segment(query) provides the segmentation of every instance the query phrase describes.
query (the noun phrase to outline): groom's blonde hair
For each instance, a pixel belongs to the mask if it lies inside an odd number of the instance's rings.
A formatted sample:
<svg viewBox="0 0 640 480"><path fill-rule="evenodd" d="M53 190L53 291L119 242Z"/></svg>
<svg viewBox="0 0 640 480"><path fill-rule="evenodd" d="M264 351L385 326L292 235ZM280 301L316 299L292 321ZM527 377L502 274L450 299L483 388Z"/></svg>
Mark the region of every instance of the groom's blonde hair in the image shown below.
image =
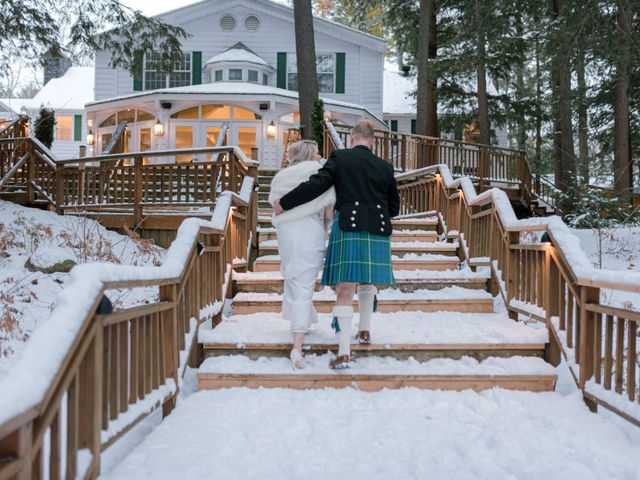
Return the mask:
<svg viewBox="0 0 640 480"><path fill-rule="evenodd" d="M292 165L302 161L309 160L315 160L315 156L318 152L318 146L316 142L312 140L302 140L291 144L288 148L288 154L289 164Z"/></svg>
<svg viewBox="0 0 640 480"><path fill-rule="evenodd" d="M355 137L365 140L369 140L374 138L375 134L375 130L372 122L368 120L361 120L352 128L351 134Z"/></svg>

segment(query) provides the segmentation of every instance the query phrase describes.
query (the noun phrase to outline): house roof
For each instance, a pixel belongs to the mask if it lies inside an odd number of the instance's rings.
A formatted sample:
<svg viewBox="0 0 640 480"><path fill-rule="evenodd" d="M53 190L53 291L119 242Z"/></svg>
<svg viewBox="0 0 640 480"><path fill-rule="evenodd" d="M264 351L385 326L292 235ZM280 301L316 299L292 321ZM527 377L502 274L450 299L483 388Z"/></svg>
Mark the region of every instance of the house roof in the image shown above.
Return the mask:
<svg viewBox="0 0 640 480"><path fill-rule="evenodd" d="M241 42L239 42L234 45L225 51L212 57L205 62L205 65L222 62L234 62L251 63L272 68L270 64Z"/></svg>
<svg viewBox="0 0 640 480"><path fill-rule="evenodd" d="M16 115L19 113L20 105L22 105L22 98L0 98L0 114L7 114Z"/></svg>
<svg viewBox="0 0 640 480"><path fill-rule="evenodd" d="M31 99L24 99L19 103L12 104L12 106L23 106L34 109L44 105L57 110L83 110L86 103L90 102L94 100L94 67L70 67L62 77L52 79Z"/></svg>
<svg viewBox="0 0 640 480"><path fill-rule="evenodd" d="M293 8L287 5L270 0L204 0L159 14L155 16L167 22L181 24L203 17L203 9L211 8L211 13L221 12L235 5L241 5L258 10L262 13L293 22ZM314 15L314 26L317 31L360 46L365 45L374 50L383 52L387 42L379 37Z"/></svg>
<svg viewBox="0 0 640 480"><path fill-rule="evenodd" d="M274 87L251 83L241 82L216 82L203 84L187 86L144 91L132 94L100 100L88 103L87 107L95 106L124 100L145 98L144 97L156 95L176 96L180 97L188 95L233 95L260 96L264 97L269 96L273 96L298 101L298 92ZM328 98L322 98L323 102L328 106L343 107L360 111L365 113L382 124L384 124L382 120L367 109L360 105Z"/></svg>
<svg viewBox="0 0 640 480"><path fill-rule="evenodd" d="M383 79L383 114L415 114L416 110L416 101L413 93L416 89L416 77L403 76L401 73L389 69L385 69Z"/></svg>

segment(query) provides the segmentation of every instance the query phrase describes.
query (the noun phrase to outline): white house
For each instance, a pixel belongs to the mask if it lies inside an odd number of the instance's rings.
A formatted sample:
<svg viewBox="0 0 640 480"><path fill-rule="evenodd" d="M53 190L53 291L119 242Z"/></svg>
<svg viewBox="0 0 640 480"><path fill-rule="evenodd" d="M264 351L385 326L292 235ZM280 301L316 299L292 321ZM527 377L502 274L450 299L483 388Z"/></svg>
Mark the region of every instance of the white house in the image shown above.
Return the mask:
<svg viewBox="0 0 640 480"><path fill-rule="evenodd" d="M228 122L230 129L229 143L237 144L247 153L257 146L263 168L278 168L284 152L287 130L298 125L297 78L293 8L267 0L206 0L160 15L164 21L183 27L191 36L183 41L183 57L172 74L158 73L156 63L159 53L137 54L136 75L109 67L110 52L97 52L95 67L95 100L87 105L87 121L95 142L95 153L101 152L115 134L121 131L125 138L121 145L122 150L134 151L149 149L198 147L213 145L222 126ZM382 127L383 99L384 40L339 24L314 17L319 93L330 116L352 124L360 118L369 118ZM164 135L155 135L153 126L159 123Z"/></svg>
<svg viewBox="0 0 640 480"><path fill-rule="evenodd" d="M48 81L33 99L12 99L12 106L19 106L18 110L28 115L31 120L31 133L33 134L33 124L38 116L41 105L53 109L55 117L54 140L51 149L58 158L69 158L78 156L80 145L86 145L87 128L85 104L93 100L94 96L93 84L94 78L94 67L68 67L59 72L59 78L44 78Z"/></svg>

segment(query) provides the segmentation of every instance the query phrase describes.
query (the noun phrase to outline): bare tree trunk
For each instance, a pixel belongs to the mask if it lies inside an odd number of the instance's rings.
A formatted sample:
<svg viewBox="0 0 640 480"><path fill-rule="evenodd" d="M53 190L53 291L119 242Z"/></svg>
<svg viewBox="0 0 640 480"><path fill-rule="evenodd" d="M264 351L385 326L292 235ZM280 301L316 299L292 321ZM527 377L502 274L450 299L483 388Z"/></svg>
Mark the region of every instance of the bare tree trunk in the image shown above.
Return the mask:
<svg viewBox="0 0 640 480"><path fill-rule="evenodd" d="M523 61L519 61L515 67L516 71L516 104L518 108L516 118L516 138L517 148L524 151L526 147L526 136L525 113L524 105L523 105L525 93L524 78L525 69L524 60ZM518 16L516 23L516 38L522 38L523 34L523 26L521 16Z"/></svg>
<svg viewBox="0 0 640 480"><path fill-rule="evenodd" d="M490 125L488 109L487 87L486 80L486 44L484 8L480 5L482 0L475 0L476 10L477 43L476 47L477 63L477 91L478 113L478 119L480 131L480 144L490 145Z"/></svg>
<svg viewBox="0 0 640 480"><path fill-rule="evenodd" d="M313 103L318 99L318 91L313 20L311 0L293 0L295 26L298 88L301 132L302 138L313 139L312 120Z"/></svg>
<svg viewBox="0 0 640 480"><path fill-rule="evenodd" d="M585 54L584 49L579 47L576 64L578 105L577 104L578 120L578 156L580 172L580 182L586 185L589 184L590 178L589 153L588 150L588 120L586 91L585 68Z"/></svg>
<svg viewBox="0 0 640 480"><path fill-rule="evenodd" d="M536 99L535 138L535 160L536 164L540 169L541 163L542 137L542 75L540 61L540 43L538 35L535 36L536 48L535 52L536 58Z"/></svg>
<svg viewBox="0 0 640 480"><path fill-rule="evenodd" d="M436 58L437 46L436 17L436 0L420 0L419 36L418 53L417 104L416 133L420 135L437 136L437 116L436 79L434 74L431 70L432 60Z"/></svg>
<svg viewBox="0 0 640 480"><path fill-rule="evenodd" d="M631 59L632 12L629 0L618 0L618 23L617 40L618 50L617 54L618 62L616 70L615 98L614 107L614 189L617 195L627 202L631 200L632 179L632 167L630 149L629 96L629 71Z"/></svg>
<svg viewBox="0 0 640 480"><path fill-rule="evenodd" d="M575 185L576 163L573 135L571 99L571 73L569 59L570 47L566 32L564 32L565 26L560 25L555 54L552 60L552 74L554 86L554 145L556 157L555 176L556 187L572 195ZM551 19L555 22L559 21L564 0L551 0ZM564 208L570 208L572 202L568 199Z"/></svg>

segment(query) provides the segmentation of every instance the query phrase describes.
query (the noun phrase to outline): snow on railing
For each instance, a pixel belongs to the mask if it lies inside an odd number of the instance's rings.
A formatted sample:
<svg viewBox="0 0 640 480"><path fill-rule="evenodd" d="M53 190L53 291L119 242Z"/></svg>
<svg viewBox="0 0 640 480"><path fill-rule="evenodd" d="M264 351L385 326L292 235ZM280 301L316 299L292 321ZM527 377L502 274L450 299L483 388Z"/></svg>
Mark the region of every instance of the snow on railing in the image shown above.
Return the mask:
<svg viewBox="0 0 640 480"><path fill-rule="evenodd" d="M595 269L574 235L560 217L518 219L505 192L494 187L478 195L471 180L465 176L454 180L447 165L437 165L397 175L404 213L440 209L449 229L458 230L465 259L485 259L491 264L495 282L499 285L509 311L514 317L520 314L541 319L554 333L550 337L553 342L558 342L586 398L611 410L640 426L640 413L637 372L638 332L640 325L640 312L608 304L604 289L640 293L640 273ZM624 394L627 401L625 410L617 407ZM608 392L606 399L596 394L600 387ZM619 402L611 401L612 394Z"/></svg>
<svg viewBox="0 0 640 480"><path fill-rule="evenodd" d="M0 381L0 458L9 458L8 463L0 463L0 477L10 470L20 472L20 478L38 478L46 474L49 463L44 461L45 471L30 471L34 459L40 456L55 447L67 452L67 476L74 479L79 468L82 449L91 451L90 478L99 475L101 452L128 431L127 418L136 423L156 407L172 408L180 381L180 357L192 358L192 347L203 312L212 311L208 307L224 300L226 279L234 258L249 259L248 240L255 236L256 220L254 177L244 176L239 192L224 191L220 194L211 219L189 218L182 223L162 265L157 267L135 267L112 264L87 264L74 267L69 282L59 296L48 321L35 331L9 374ZM154 287L159 287L159 301L138 307L111 312L104 291L115 288ZM257 175L254 163L239 153L237 161L248 163ZM60 421L65 425L66 436L61 437ZM102 435L107 429L116 435ZM44 441L51 442L45 451ZM49 430L49 441L44 437Z"/></svg>

